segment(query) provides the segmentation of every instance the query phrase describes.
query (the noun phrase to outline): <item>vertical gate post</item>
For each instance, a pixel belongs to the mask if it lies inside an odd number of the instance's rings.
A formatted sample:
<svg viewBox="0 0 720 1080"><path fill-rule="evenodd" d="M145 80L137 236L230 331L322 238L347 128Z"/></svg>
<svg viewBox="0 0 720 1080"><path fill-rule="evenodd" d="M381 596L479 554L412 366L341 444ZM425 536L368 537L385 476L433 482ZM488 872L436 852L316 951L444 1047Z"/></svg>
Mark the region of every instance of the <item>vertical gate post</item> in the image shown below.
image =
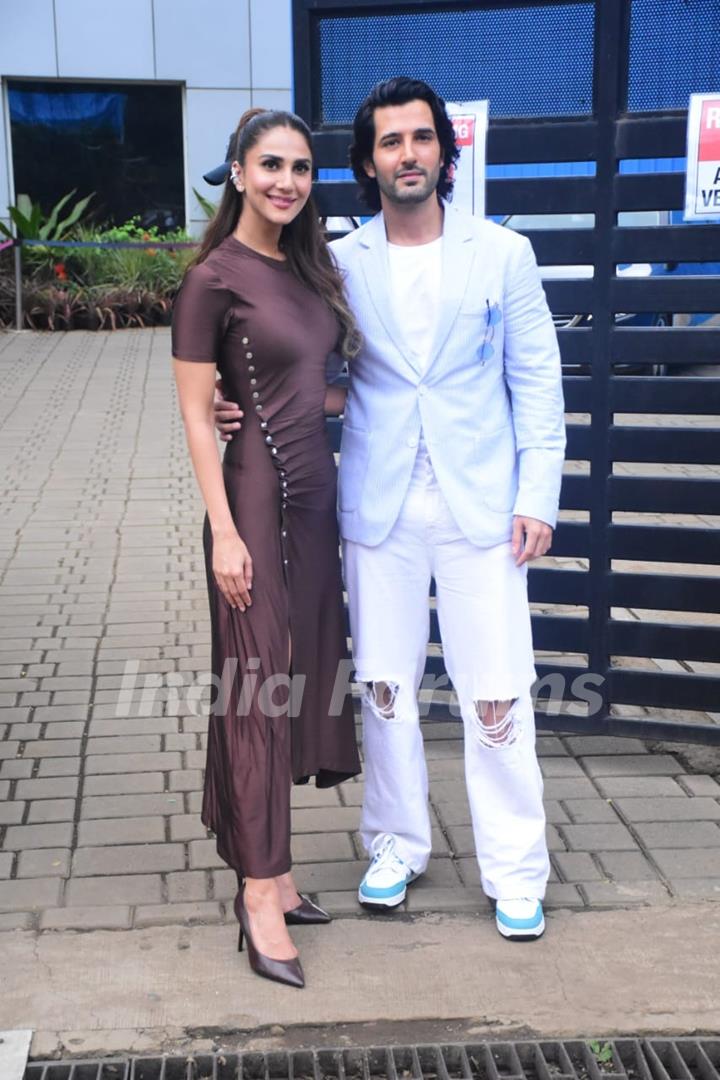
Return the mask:
<svg viewBox="0 0 720 1080"><path fill-rule="evenodd" d="M14 247L15 290L15 322L17 331L22 330L23 324L22 278L21 238L18 235Z"/></svg>
<svg viewBox="0 0 720 1080"><path fill-rule="evenodd" d="M612 238L615 225L616 123L624 95L622 83L626 70L625 56L629 39L629 0L606 0L596 5L595 69L595 114L597 123L595 232L596 236L595 271L593 286L593 325L591 379L592 391L590 469L591 482L590 511L593 526L590 533L590 599L589 608L590 638L588 669L604 679L598 688L602 698L602 713L593 720L605 729L609 716L609 689L607 681L610 667L610 529L612 514L609 491L612 468L611 435L611 390L614 317L611 292L614 273Z"/></svg>

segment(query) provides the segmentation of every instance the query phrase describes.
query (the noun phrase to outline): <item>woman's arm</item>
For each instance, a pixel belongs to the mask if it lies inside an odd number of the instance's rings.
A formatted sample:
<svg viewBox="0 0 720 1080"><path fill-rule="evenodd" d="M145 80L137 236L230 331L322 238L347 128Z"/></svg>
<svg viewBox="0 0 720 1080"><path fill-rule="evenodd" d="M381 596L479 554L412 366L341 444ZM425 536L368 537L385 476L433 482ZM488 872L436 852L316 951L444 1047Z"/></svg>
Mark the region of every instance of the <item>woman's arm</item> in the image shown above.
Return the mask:
<svg viewBox="0 0 720 1080"><path fill-rule="evenodd" d="M215 389L216 369L215 364L191 362L175 359L174 369L181 411L191 458L196 476L207 511L213 538L213 570L219 587L230 605L244 611L251 603L250 591L252 587L252 561L247 548L238 533L229 508L215 434L213 401Z"/></svg>
<svg viewBox="0 0 720 1080"><path fill-rule="evenodd" d="M334 385L329 385L326 387L325 404L325 415L338 416L344 413L347 395L347 389Z"/></svg>

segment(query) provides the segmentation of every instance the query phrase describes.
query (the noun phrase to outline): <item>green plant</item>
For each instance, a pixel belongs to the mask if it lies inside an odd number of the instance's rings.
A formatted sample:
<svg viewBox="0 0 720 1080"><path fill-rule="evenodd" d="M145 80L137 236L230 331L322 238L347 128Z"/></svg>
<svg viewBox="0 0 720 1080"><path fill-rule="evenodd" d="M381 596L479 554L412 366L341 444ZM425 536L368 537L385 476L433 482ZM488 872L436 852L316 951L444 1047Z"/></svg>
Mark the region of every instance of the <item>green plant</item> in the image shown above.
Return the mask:
<svg viewBox="0 0 720 1080"><path fill-rule="evenodd" d="M16 229L17 235L24 239L49 241L65 239L71 228L80 220L94 194L94 193L78 201L67 216L61 220L60 215L76 192L75 188L56 203L48 216L44 217L40 203L33 203L27 194L18 195L17 205L8 207L9 215ZM0 221L0 232L9 237L14 234Z"/></svg>
<svg viewBox="0 0 720 1080"><path fill-rule="evenodd" d="M73 277L85 286L107 290L121 289L126 292L145 291L162 294L175 291L179 286L188 263L194 253L192 249L144 248L88 248L74 249L67 259L67 265ZM80 227L77 237L81 240L120 243L183 243L189 239L183 229L161 234L157 227L143 228L137 216L122 224L100 231Z"/></svg>
<svg viewBox="0 0 720 1080"><path fill-rule="evenodd" d="M52 242L67 239L83 215L94 193L76 202L65 218L60 216L76 193L76 188L59 200L51 210L49 215L45 216L40 203L33 203L27 194L18 195L17 205L8 207L8 212L17 234L22 240L45 241L48 245L42 244L26 248L23 261L32 273L43 272L51 268L58 256L58 249L53 249ZM10 237L14 234L4 223L0 222L0 233ZM64 281L65 268L60 262L61 272L58 276Z"/></svg>
<svg viewBox="0 0 720 1080"><path fill-rule="evenodd" d="M217 208L217 204L215 204L206 198L193 187L192 189L198 203L208 219L211 219L215 215Z"/></svg>
<svg viewBox="0 0 720 1080"><path fill-rule="evenodd" d="M604 1066L611 1065L613 1061L613 1052L611 1044L608 1041L602 1044L597 1040L591 1040L588 1044L590 1049L594 1056L599 1066Z"/></svg>

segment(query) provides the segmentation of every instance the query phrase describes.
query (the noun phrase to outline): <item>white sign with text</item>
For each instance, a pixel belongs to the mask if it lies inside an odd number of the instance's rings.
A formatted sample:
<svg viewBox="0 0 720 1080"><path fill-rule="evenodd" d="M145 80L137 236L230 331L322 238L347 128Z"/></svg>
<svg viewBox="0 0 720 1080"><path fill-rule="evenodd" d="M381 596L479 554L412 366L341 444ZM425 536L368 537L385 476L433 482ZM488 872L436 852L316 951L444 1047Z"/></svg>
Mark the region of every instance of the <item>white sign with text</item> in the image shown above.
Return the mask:
<svg viewBox="0 0 720 1080"><path fill-rule="evenodd" d="M693 94L690 98L687 135L687 169L684 219L688 221L709 219L720 222L720 94Z"/></svg>
<svg viewBox="0 0 720 1080"><path fill-rule="evenodd" d="M446 103L447 111L454 125L457 144L460 150L460 157L456 165L453 204L478 216L485 216L486 144L488 121L488 100L480 100L461 103L450 102Z"/></svg>

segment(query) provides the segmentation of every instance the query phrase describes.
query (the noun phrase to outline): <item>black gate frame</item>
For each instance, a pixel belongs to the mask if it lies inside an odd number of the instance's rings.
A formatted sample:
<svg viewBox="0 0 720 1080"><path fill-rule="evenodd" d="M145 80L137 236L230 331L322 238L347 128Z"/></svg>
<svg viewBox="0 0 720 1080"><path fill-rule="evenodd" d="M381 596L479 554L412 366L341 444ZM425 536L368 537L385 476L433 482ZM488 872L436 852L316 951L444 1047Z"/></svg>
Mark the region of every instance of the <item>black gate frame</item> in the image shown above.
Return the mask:
<svg viewBox="0 0 720 1080"><path fill-rule="evenodd" d="M591 717L537 714L539 728L720 744L720 726L609 715L612 704L720 712L720 677L716 674L651 672L614 665L612 656L720 662L720 626L647 621L629 622L611 618L611 607L719 614L720 576L616 570L612 559L715 565L720 561L720 540L713 528L613 523L612 512L720 515L720 478L632 477L612 474L615 461L720 465L720 430L709 428L645 428L615 423L614 413L710 415L720 413L720 378L615 375L612 363L670 363L675 368L720 362L720 327L623 327L615 324L616 312L718 312L720 284L715 276L625 278L616 276L616 263L701 262L720 257L720 229L715 225L618 228L618 211L683 207L685 178L679 173L620 174L619 159L684 156L687 112L627 113L631 0L595 0L594 105L592 117L572 119L491 120L487 146L487 163L596 161L596 176L487 181L488 214L593 212L595 229L527 232L540 264L595 264L593 280L551 280L544 284L552 311L592 313L592 327L558 330L564 364L590 364L590 375L563 378L567 412L590 414L590 424L568 424L568 458L589 461L590 475L565 477L560 508L590 511L590 523L559 522L552 554L589 559L588 571L531 567L529 578L530 599L539 602L587 606L588 618L536 614L532 621L536 649L588 654L588 666L537 664L539 679L559 672L569 684L583 672L601 676L602 707ZM321 124L319 20L324 16L563 5L572 0L428 0L395 0L293 0L295 107L314 129L316 168L346 168L350 129ZM315 196L322 215L366 214L353 183L315 182ZM429 656L428 671L442 671L441 661ZM339 446L339 426L333 427L334 446ZM439 641L434 618L432 640Z"/></svg>

